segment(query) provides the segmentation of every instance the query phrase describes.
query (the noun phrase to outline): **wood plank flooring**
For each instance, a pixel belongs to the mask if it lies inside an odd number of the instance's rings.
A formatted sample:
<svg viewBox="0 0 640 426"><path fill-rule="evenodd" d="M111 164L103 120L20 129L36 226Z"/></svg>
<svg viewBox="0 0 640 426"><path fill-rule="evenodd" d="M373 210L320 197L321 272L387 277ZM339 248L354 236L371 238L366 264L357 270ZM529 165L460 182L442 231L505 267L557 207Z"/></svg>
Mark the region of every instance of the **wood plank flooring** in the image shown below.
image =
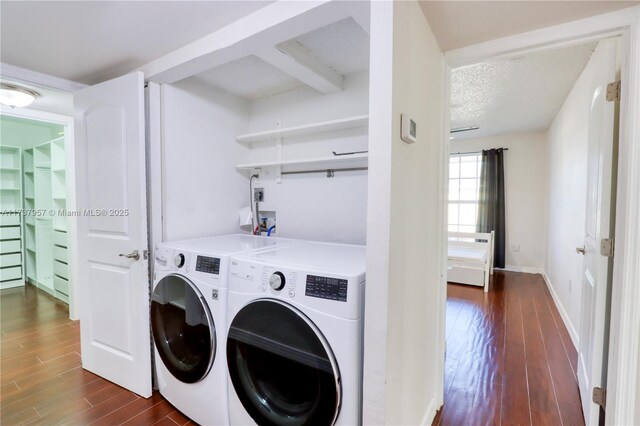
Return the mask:
<svg viewBox="0 0 640 426"><path fill-rule="evenodd" d="M480 288L450 284L448 288L447 315L447 353L445 369L445 403L433 424L440 425L584 425L576 379L577 354L553 301L541 277L537 275L495 271L490 292L485 294ZM115 425L120 424L143 425L161 425L190 424L188 419L156 393L149 399L142 398L80 368L79 323L68 320L68 306L28 284L24 289L5 290L1 291L0 424L5 425L27 424L32 425Z"/></svg>
<svg viewBox="0 0 640 426"><path fill-rule="evenodd" d="M81 368L80 359L79 323L68 319L68 306L30 285L24 287L0 291L1 327L0 386L0 424L5 425L137 425L182 425L193 424L156 392L150 399L144 399Z"/></svg>
<svg viewBox="0 0 640 426"><path fill-rule="evenodd" d="M495 271L489 293L484 293L481 288L454 284L448 284L446 337L447 341L445 376L444 403L433 424L440 425L584 425L576 376L577 353L545 283L540 275Z"/></svg>

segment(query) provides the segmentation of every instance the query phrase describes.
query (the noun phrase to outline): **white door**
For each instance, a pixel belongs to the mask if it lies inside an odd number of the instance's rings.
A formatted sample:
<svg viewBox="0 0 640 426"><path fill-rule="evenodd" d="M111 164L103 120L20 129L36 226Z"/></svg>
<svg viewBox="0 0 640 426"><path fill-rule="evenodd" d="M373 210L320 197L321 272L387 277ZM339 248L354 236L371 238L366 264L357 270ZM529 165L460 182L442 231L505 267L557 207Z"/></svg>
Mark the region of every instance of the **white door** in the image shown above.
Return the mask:
<svg viewBox="0 0 640 426"><path fill-rule="evenodd" d="M602 49L595 62L596 76L593 80L588 131L586 220L583 251L584 259L582 282L582 314L579 337L578 380L586 424L597 425L599 417L599 406L592 402L592 390L605 384L603 375L606 370L604 359L608 331L607 310L607 290L610 285L611 258L602 255L600 249L601 239L613 237L612 168L613 160L614 110L615 104L606 100L607 84L615 80L616 53L616 42L612 40L601 41L597 49Z"/></svg>
<svg viewBox="0 0 640 426"><path fill-rule="evenodd" d="M149 281L147 253L147 227L144 118L144 82L142 73L137 72L84 89L74 95L76 135L76 159L77 207L79 211L87 210L78 217L78 275L82 362L84 368L144 397L148 397L152 394L149 313Z"/></svg>

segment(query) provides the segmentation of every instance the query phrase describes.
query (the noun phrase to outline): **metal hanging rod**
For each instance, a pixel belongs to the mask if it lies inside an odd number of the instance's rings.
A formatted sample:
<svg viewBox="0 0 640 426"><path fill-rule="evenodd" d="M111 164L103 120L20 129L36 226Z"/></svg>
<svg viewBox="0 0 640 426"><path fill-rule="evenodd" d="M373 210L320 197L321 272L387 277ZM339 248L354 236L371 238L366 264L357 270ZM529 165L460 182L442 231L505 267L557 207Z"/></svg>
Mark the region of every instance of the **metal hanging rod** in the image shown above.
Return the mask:
<svg viewBox="0 0 640 426"><path fill-rule="evenodd" d="M472 152L458 152L448 154L450 155L456 155L473 154L479 154L483 152L481 151L474 151ZM506 151L510 149L508 148L498 148L496 149L501 149L504 151Z"/></svg>
<svg viewBox="0 0 640 426"><path fill-rule="evenodd" d="M367 153L369 152L366 149L365 151L361 151L345 152L340 153L333 151L332 152L333 155L336 156L342 156Z"/></svg>
<svg viewBox="0 0 640 426"><path fill-rule="evenodd" d="M361 171L368 170L368 167L355 167L351 168L327 169L308 170L300 171L295 171L283 172L280 174L285 175L305 174L318 173L325 173L328 178L334 177L335 172L357 171Z"/></svg>

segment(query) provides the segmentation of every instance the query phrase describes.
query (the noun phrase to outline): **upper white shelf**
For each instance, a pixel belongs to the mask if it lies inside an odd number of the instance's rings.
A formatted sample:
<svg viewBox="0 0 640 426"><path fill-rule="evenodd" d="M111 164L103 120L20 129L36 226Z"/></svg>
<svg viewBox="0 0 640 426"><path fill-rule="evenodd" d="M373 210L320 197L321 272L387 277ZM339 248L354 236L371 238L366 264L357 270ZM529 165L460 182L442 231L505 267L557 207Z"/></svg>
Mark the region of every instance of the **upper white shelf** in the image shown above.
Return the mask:
<svg viewBox="0 0 640 426"><path fill-rule="evenodd" d="M352 155L325 157L308 158L296 160L270 161L259 162L235 165L236 169L247 170L270 167L277 166L301 166L305 168L311 166L330 169L336 167L359 167L366 166L368 162L368 154L366 153Z"/></svg>
<svg viewBox="0 0 640 426"><path fill-rule="evenodd" d="M297 136L316 133L363 127L368 126L368 115L360 115L329 121L319 122L296 126L265 131L245 134L237 136L236 141L244 143L261 142L276 139L274 138Z"/></svg>

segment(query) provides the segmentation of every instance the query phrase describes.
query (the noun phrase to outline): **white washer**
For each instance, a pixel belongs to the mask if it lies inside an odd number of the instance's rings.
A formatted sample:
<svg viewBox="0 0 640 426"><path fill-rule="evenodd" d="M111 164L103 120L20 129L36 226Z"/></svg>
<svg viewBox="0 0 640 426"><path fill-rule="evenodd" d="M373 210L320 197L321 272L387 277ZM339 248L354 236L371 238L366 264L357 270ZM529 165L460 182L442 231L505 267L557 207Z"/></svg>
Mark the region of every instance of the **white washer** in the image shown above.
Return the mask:
<svg viewBox="0 0 640 426"><path fill-rule="evenodd" d="M229 410L231 425L259 424L264 425L361 425L364 300L366 249L360 246L307 242L296 246L232 257L229 273L228 321L229 327L226 348L229 379Z"/></svg>
<svg viewBox="0 0 640 426"><path fill-rule="evenodd" d="M161 394L178 409L193 420L202 425L229 425L226 360L224 347L226 340L226 313L229 255L268 249L301 243L295 240L244 235L228 235L158 244L155 254L154 282L151 300L151 327L155 348L154 354L157 384Z"/></svg>

